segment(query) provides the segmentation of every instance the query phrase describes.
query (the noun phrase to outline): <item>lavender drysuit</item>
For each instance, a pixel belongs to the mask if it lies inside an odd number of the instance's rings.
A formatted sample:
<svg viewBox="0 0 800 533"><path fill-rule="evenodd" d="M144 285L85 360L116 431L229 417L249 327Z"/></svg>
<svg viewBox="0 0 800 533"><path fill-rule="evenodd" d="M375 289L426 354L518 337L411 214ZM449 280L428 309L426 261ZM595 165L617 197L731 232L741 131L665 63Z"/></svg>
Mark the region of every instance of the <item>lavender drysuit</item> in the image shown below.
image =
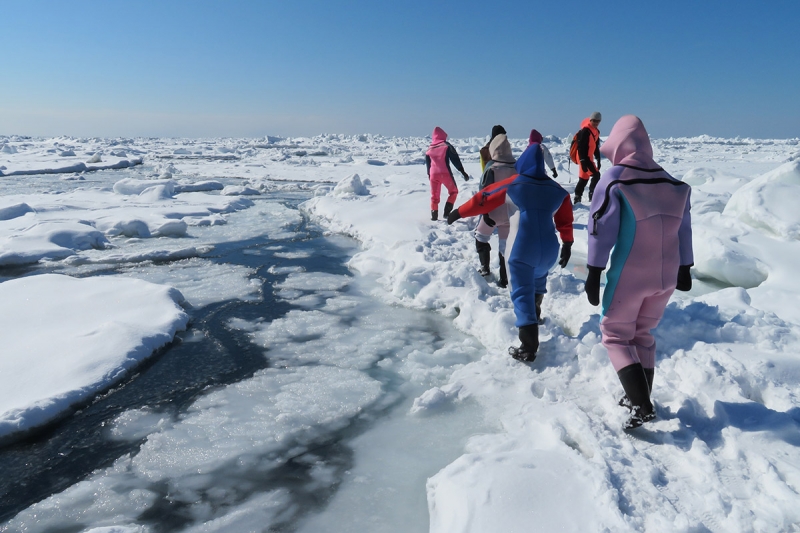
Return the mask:
<svg viewBox="0 0 800 533"><path fill-rule="evenodd" d="M615 165L603 174L593 196L590 212L587 262L590 267L605 268L613 247L602 304L602 317L600 325L602 340L616 371L637 363L645 369L653 369L655 365L655 340L651 332L659 323L667 303L676 286L679 266L693 264L690 206L690 186L673 178L655 163L648 135L641 121L633 115L626 115L616 123L600 151Z"/></svg>

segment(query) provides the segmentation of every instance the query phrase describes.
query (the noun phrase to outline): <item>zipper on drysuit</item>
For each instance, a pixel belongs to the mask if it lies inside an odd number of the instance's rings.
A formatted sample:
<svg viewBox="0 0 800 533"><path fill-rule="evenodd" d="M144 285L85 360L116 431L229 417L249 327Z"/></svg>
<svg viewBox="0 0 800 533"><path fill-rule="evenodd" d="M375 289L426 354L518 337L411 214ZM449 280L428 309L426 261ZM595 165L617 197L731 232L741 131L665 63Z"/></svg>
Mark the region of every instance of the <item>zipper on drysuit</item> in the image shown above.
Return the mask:
<svg viewBox="0 0 800 533"><path fill-rule="evenodd" d="M593 223L591 235L597 235L597 222L604 214L610 201L610 195L612 187L617 184L636 184L645 183L649 184L664 183L668 183L675 186L689 185L684 182L669 178L656 178L652 179L644 178L635 178L628 180L614 180L610 182L606 188L603 202L599 208L592 214ZM663 168L651 169L647 169L626 165L617 165L624 167L647 172L656 172L663 171Z"/></svg>

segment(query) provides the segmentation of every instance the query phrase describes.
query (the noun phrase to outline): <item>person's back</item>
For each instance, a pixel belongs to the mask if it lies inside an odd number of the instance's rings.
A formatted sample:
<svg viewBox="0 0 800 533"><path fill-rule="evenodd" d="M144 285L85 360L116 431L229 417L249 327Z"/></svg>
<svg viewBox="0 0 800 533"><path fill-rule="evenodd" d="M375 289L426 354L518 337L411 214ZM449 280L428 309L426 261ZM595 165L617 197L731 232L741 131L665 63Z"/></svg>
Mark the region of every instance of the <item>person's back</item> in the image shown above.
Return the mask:
<svg viewBox="0 0 800 533"><path fill-rule="evenodd" d="M689 185L673 178L654 161L652 149L646 130L638 117L627 115L618 120L600 151L615 165L600 178L590 211L587 264L588 272L585 289L590 304L600 304L600 278L611 254L600 324L603 344L627 396L619 403L632 411L625 428L636 427L655 418L655 413L650 397L654 376L656 344L652 331L658 324L674 289L689 290L691 286L690 268L693 262Z"/></svg>
<svg viewBox="0 0 800 533"><path fill-rule="evenodd" d="M501 124L493 126L489 140L479 151L481 170L482 174L486 169L487 165L491 164L492 160L490 145L493 140L500 134L506 135L507 133L505 129Z"/></svg>
<svg viewBox="0 0 800 533"><path fill-rule="evenodd" d="M518 177L508 188L506 195L513 204L515 210L520 211L516 239L522 234L527 242L536 243L536 247L514 247L509 258L510 261L523 256L529 262L531 253L539 255L537 261L549 261L544 255L552 255L553 259L548 268L554 263L558 250L558 244L554 216L561 206L568 194L561 186L546 175L542 152L538 144L529 146L517 162Z"/></svg>

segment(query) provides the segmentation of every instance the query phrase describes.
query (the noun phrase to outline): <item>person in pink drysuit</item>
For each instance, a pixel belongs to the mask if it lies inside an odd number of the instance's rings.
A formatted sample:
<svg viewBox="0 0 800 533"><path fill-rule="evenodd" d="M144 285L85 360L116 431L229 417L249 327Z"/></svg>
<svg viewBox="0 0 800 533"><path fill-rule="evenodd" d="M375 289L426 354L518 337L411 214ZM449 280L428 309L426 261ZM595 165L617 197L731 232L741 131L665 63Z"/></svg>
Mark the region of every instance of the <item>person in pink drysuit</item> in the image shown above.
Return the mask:
<svg viewBox="0 0 800 533"><path fill-rule="evenodd" d="M658 325L670 297L675 289L686 291L691 289L690 268L693 264L692 235L690 209L690 186L672 177L655 162L649 137L641 120L631 114L618 119L600 151L614 166L603 174L598 183L590 208L587 264L589 272L584 288L591 305L599 305L600 277L611 255L606 286L603 294L601 323L602 342L617 373L626 395L619 403L631 409L631 416L625 425L626 430L656 418L650 396L654 375L656 344L651 331Z"/></svg>
<svg viewBox="0 0 800 533"><path fill-rule="evenodd" d="M448 192L448 196L443 213L445 220L450 213L457 197L458 191L449 163L452 163L468 182L469 176L464 169L456 150L447 140L447 133L441 128L437 126L433 131L431 144L426 153L426 166L431 188L431 220L438 221L438 206L440 201L441 187L444 186Z"/></svg>

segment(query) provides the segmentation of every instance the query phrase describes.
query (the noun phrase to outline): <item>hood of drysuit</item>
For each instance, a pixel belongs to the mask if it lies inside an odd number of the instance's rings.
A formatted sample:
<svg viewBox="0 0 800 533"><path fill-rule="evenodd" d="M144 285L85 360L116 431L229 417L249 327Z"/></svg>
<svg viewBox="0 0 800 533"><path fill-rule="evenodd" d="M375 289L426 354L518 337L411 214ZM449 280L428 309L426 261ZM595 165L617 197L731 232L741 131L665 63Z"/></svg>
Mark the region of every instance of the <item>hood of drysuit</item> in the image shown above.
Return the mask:
<svg viewBox="0 0 800 533"><path fill-rule="evenodd" d="M543 142L543 137L539 131L535 129L532 129L529 136L529 145L532 144L536 143L541 144L542 140Z"/></svg>
<svg viewBox="0 0 800 533"><path fill-rule="evenodd" d="M641 120L633 115L625 115L615 123L608 137L601 147L601 154L610 160L614 165L625 164L649 169L660 168L653 160L653 151L649 136Z"/></svg>
<svg viewBox="0 0 800 533"><path fill-rule="evenodd" d="M547 178L549 179L545 171L545 167L542 150L539 143L535 143L528 146L518 160L515 167L518 173L526 176L538 178Z"/></svg>
<svg viewBox="0 0 800 533"><path fill-rule="evenodd" d="M506 135L504 134L499 134L490 142L489 149L492 160L498 162L514 163L514 158L512 153L512 149Z"/></svg>
<svg viewBox="0 0 800 533"><path fill-rule="evenodd" d="M445 142L448 136L446 132L441 128L437 126L434 130L432 136L432 140L431 145L441 144L439 143Z"/></svg>
<svg viewBox="0 0 800 533"><path fill-rule="evenodd" d="M580 128L582 129L585 128L589 128L595 135L596 138L599 138L599 131L591 122L590 118L588 117L582 120Z"/></svg>

